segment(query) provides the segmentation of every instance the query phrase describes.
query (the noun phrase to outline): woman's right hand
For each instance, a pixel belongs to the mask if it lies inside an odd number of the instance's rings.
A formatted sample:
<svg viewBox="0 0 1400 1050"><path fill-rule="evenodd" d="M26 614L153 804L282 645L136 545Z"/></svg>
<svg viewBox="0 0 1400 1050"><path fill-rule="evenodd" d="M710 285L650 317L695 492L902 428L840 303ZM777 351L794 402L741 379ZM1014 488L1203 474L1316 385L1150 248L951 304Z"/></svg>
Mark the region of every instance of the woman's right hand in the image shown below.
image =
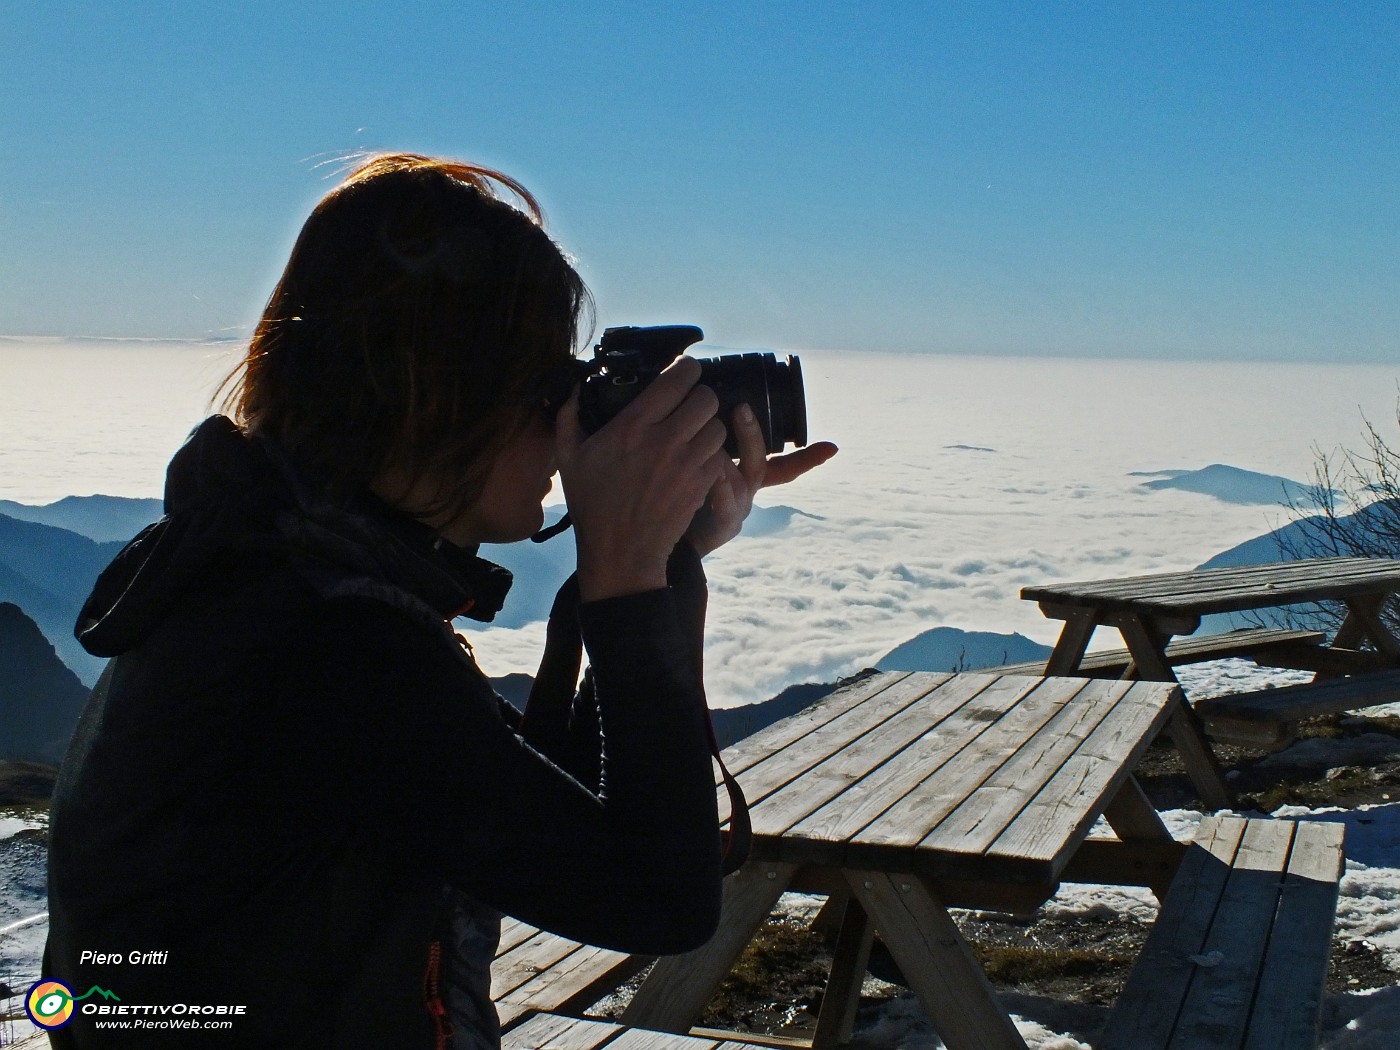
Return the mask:
<svg viewBox="0 0 1400 1050"><path fill-rule="evenodd" d="M730 461L724 452L725 426L717 417L718 400L712 389L698 384L702 367L693 358L679 357L599 431L587 436L578 421L577 391L561 409L557 417L556 452L558 467L576 536L580 597L588 601L666 587L666 565L670 554Z"/></svg>

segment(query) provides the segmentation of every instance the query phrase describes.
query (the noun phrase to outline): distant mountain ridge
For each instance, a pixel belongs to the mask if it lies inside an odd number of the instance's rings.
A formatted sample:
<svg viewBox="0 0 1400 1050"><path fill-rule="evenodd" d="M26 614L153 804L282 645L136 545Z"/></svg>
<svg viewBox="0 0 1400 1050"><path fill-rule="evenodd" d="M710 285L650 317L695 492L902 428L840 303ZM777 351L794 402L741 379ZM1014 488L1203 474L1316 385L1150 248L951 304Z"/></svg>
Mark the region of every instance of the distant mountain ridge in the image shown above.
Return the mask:
<svg viewBox="0 0 1400 1050"><path fill-rule="evenodd" d="M1143 488L1154 490L1174 489L1209 495L1224 502L1249 505L1289 505L1303 507L1315 505L1317 491L1315 487L1302 484L1280 476L1260 473L1222 464L1213 464L1197 470L1172 470L1133 472L1128 476L1155 478L1142 483Z"/></svg>
<svg viewBox="0 0 1400 1050"><path fill-rule="evenodd" d="M163 514L163 501L159 499L93 495L89 496L69 496L47 505L31 505L0 499L0 513L14 519L43 524L77 533L99 542L128 541L148 525L158 520Z"/></svg>

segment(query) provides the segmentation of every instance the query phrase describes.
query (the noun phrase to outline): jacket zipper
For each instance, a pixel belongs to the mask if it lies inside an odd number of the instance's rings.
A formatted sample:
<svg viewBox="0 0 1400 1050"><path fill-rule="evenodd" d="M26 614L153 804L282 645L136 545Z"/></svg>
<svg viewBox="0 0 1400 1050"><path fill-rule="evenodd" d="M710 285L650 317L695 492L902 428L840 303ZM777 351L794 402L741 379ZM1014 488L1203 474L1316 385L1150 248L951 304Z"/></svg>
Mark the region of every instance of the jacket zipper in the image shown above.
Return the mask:
<svg viewBox="0 0 1400 1050"><path fill-rule="evenodd" d="M435 1028L435 1050L449 1050L452 1041L453 1029L441 996L441 940L430 943L425 978L425 1000L427 1009Z"/></svg>

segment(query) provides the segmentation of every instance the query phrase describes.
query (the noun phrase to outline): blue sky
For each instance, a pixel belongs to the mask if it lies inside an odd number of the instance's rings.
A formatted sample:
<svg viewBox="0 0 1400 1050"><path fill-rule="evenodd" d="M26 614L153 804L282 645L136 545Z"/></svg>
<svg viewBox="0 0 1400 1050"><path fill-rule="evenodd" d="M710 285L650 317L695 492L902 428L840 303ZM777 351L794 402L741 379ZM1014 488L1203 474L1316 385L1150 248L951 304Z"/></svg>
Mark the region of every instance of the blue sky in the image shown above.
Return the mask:
<svg viewBox="0 0 1400 1050"><path fill-rule="evenodd" d="M1394 3L724 3L329 3L0 1L0 333L172 337L244 334L255 320L307 210L334 183L330 159L358 149L411 149L483 160L521 177L544 202L553 228L595 291L602 323L698 322L714 344L982 353L1392 361L1400 347L1400 10Z"/></svg>

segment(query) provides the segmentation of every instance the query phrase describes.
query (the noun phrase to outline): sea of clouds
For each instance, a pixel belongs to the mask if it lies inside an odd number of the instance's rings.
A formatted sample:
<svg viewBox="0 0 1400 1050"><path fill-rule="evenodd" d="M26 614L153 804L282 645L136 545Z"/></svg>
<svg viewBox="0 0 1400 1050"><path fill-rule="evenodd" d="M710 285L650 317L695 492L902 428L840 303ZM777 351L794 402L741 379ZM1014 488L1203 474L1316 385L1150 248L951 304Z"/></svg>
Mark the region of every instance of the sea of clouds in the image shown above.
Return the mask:
<svg viewBox="0 0 1400 1050"><path fill-rule="evenodd" d="M711 556L706 678L713 704L725 706L766 698L793 681L825 681L868 665L908 638L936 626L1023 634L1052 645L1060 626L1018 596L1028 584L1189 568L1286 520L1281 506L1234 504L1194 492L1149 490L1133 472L1199 468L1219 462L1306 481L1315 450L1356 441L1363 412L1379 422L1395 418L1395 371L1387 368L1131 361L996 359L803 351L813 439L834 439L843 451L831 462L790 486L761 493L760 504L796 508L785 528L739 539ZM543 638L542 626L474 630L479 655L491 673L529 669Z"/></svg>
<svg viewBox="0 0 1400 1050"><path fill-rule="evenodd" d="M728 706L767 698L794 681L826 681L868 665L913 635L937 626L1011 633L1052 644L1060 626L1018 595L1024 585L1188 568L1285 520L1280 507L1232 503L1195 492L1147 489L1141 472L1200 469L1215 462L1308 482L1315 451L1358 442L1364 416L1389 427L1396 417L1397 371L1389 366L967 357L802 350L812 439L832 439L842 447L836 459L789 486L761 492L753 530L706 560L711 592L705 671L713 705ZM210 395L235 359L231 344L0 339L0 497L38 504L72 494L159 496L166 461L185 433L208 412ZM466 626L483 667L492 674L534 670L543 639L542 623L519 627Z"/></svg>

